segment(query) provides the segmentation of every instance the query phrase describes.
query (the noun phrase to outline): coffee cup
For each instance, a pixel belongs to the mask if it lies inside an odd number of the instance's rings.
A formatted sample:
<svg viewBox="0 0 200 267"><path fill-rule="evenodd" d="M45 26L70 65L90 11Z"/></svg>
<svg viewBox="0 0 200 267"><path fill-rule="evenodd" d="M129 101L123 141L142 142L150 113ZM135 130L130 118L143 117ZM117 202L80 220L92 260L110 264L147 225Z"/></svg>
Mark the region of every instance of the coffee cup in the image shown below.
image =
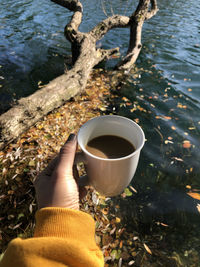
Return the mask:
<svg viewBox="0 0 200 267"><path fill-rule="evenodd" d="M106 115L102 116L96 117L88 121L79 129L78 136L78 143L83 153L86 170L87 175L89 180L89 184L93 186L99 193L105 196L110 197L118 195L129 185L135 173L138 164L140 153L145 141L144 133L140 126L136 123L130 119L121 116L115 115ZM100 136L106 136L117 136L122 138L126 140L131 143L135 147L135 151L125 156L117 158L103 158L95 155L91 153L86 149L87 145L91 140Z"/></svg>

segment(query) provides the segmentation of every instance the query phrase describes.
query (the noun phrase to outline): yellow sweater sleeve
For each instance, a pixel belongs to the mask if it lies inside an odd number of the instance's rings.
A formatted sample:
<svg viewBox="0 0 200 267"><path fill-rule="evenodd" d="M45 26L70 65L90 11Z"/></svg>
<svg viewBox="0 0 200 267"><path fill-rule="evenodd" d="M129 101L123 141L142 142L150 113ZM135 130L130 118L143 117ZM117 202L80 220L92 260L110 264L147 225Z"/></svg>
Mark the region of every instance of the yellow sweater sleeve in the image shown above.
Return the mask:
<svg viewBox="0 0 200 267"><path fill-rule="evenodd" d="M27 239L16 238L10 242L2 260L0 263L0 267L62 267L66 266L75 267L100 267L104 266L104 261L102 253L96 244L94 236L95 234L95 226L93 218L89 214L79 211L63 208L43 208L36 213L36 224L34 237Z"/></svg>

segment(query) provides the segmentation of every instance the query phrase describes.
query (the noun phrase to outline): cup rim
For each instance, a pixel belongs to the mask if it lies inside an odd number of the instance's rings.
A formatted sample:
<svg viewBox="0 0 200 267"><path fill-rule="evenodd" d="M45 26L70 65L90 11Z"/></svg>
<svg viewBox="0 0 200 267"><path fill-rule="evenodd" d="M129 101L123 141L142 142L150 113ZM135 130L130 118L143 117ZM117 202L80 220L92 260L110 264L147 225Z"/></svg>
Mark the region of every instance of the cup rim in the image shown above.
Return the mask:
<svg viewBox="0 0 200 267"><path fill-rule="evenodd" d="M78 143L83 152L90 156L91 157L95 159L106 161L111 161L109 162L124 160L130 158L136 154L141 150L144 145L145 141L145 135L142 129L137 123L130 119L126 117L117 115L101 115L103 116L98 116L93 118L89 120L81 126L78 132L77 137ZM84 146L80 144L79 139L80 141L80 134L81 130L83 127L87 127L87 123L91 122L93 120L101 119L103 117L119 117L119 118L127 120L134 124L139 130L141 133L143 138L142 141L141 145L132 153L124 157L116 158L112 159L99 157L89 152L88 151Z"/></svg>

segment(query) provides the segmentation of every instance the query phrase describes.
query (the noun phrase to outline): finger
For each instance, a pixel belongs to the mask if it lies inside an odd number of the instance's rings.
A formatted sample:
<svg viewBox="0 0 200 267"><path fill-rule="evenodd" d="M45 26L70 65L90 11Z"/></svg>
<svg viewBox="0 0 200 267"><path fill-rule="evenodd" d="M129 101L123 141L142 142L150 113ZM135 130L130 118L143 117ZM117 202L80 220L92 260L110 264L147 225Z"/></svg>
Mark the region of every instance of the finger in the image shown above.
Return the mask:
<svg viewBox="0 0 200 267"><path fill-rule="evenodd" d="M76 149L77 147L77 140L76 135L72 134L71 134L68 139L67 141L61 149L59 154L58 159L57 171L61 170L60 171L62 172L63 170L65 175L70 174L71 176L72 172L72 169L74 161Z"/></svg>

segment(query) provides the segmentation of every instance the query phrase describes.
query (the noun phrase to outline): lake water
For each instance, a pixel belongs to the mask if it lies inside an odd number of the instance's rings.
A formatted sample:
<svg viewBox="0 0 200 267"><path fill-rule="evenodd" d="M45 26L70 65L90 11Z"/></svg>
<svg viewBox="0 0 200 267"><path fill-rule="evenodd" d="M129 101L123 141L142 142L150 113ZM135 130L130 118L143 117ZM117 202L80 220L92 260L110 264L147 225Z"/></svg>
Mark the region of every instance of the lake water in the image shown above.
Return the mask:
<svg viewBox="0 0 200 267"><path fill-rule="evenodd" d="M136 218L138 225L143 226L139 230L148 241L151 247L151 236L155 233L165 241L169 254L180 259L182 266L200 266L199 260L200 246L200 203L199 199L200 189L200 94L200 2L195 0L187 1L180 0L176 1L158 0L159 11L157 15L144 24L142 41L143 47L140 55L137 61L138 73L137 77L130 75L129 80L110 104L110 108L114 113L134 119L143 127L147 140L143 150L137 172L131 185L138 191L125 204L121 202L121 214L133 228L137 226L131 222ZM38 83L46 83L63 72L64 58L70 54L70 45L63 36L63 29L71 14L66 10L49 1L29 0L14 1L10 0L0 0L1 7L0 18L0 112L6 111L15 100L23 96L27 96L37 90ZM100 0L91 5L90 1L83 1L84 9L84 20L81 26L81 31L87 31L105 16L100 10ZM122 54L126 51L128 39L128 28L110 32L98 45L107 48L119 46ZM129 14L131 8L122 8L125 1L116 0L114 10L115 14L119 12ZM111 60L106 65L110 68L115 64L117 60ZM108 0L106 10L111 13ZM167 230L161 224L168 225ZM131 103L131 107L125 103ZM158 264L153 266L162 266Z"/></svg>

